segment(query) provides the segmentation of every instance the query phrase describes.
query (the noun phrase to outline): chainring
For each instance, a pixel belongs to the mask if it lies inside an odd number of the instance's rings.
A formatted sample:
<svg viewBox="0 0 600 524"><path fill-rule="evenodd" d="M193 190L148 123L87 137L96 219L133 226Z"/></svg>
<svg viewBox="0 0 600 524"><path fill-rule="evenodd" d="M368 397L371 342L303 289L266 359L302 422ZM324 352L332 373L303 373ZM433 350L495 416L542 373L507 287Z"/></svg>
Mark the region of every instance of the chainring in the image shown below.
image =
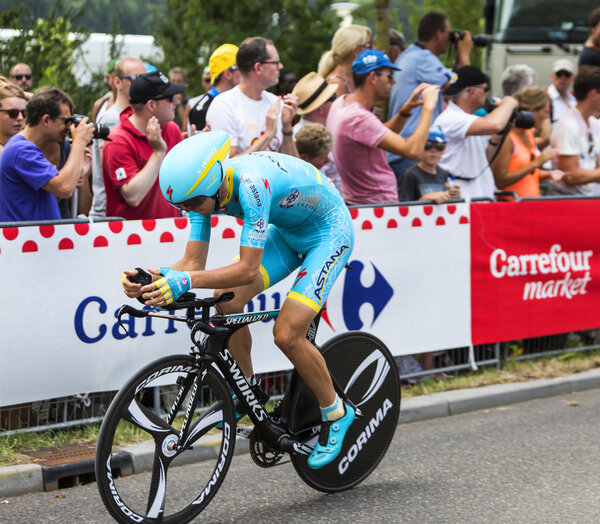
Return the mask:
<svg viewBox="0 0 600 524"><path fill-rule="evenodd" d="M249 439L249 448L250 454L253 460L259 467L268 468L278 465L285 454L271 449L260 434L254 429L251 433Z"/></svg>

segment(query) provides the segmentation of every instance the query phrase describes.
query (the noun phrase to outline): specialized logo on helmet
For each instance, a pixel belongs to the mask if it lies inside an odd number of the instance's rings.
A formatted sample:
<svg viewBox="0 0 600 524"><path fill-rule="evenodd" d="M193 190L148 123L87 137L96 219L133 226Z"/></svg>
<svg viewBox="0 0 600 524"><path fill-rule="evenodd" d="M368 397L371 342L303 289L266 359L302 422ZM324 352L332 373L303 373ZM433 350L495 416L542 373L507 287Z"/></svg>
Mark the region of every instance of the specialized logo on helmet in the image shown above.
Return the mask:
<svg viewBox="0 0 600 524"><path fill-rule="evenodd" d="M169 186L166 192L170 201L174 200L173 199L172 197L173 189L169 184Z"/></svg>

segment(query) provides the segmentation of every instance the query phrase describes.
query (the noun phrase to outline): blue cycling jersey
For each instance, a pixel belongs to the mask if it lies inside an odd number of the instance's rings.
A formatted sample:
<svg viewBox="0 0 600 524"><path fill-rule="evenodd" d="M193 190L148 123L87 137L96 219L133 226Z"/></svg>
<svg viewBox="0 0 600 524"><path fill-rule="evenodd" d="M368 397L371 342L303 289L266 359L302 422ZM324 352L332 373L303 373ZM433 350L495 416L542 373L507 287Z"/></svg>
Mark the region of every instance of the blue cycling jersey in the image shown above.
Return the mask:
<svg viewBox="0 0 600 524"><path fill-rule="evenodd" d="M350 256L353 244L354 234L349 212L341 196L330 180L311 165L295 157L271 152L257 152L230 159L225 164L228 192L217 212L244 219L241 240L242 246L264 249L261 265L261 272L265 289L285 277L297 267L302 266L293 287L288 296L302 302L317 311L323 304L334 282ZM191 212L190 216L191 228L189 240L210 241L210 217Z"/></svg>
<svg viewBox="0 0 600 524"><path fill-rule="evenodd" d="M312 165L297 158L282 154L269 152L257 152L233 158L225 163L226 175L229 190L226 198L222 200L219 212L243 219L243 228L241 236L241 245L250 247L263 248L266 241L266 226L271 223L283 229L299 227L310 217L318 217L328 213L333 206L345 205L340 195L331 182ZM190 240L199 240L208 241L210 237L210 217L191 213L190 218L192 229Z"/></svg>

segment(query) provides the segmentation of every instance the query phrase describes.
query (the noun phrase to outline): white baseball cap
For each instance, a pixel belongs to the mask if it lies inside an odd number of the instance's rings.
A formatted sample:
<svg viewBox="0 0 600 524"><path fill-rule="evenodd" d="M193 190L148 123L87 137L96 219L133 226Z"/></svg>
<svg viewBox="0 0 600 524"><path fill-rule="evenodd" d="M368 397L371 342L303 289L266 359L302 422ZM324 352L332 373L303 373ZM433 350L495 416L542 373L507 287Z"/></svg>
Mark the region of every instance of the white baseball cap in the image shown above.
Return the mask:
<svg viewBox="0 0 600 524"><path fill-rule="evenodd" d="M566 71L572 74L576 71L570 60L563 58L564 59L559 59L554 62L552 70L553 73L556 73L560 71Z"/></svg>

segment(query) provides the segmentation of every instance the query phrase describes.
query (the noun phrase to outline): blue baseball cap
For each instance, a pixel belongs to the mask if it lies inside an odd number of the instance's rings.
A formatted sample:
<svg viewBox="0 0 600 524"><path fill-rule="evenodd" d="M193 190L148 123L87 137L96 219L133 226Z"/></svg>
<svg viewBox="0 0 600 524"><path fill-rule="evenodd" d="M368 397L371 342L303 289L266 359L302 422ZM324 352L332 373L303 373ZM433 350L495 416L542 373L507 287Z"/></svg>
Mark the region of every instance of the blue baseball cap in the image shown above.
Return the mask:
<svg viewBox="0 0 600 524"><path fill-rule="evenodd" d="M448 142L447 141L443 132L442 128L438 125L434 125L430 127L428 138L428 141L444 143Z"/></svg>
<svg viewBox="0 0 600 524"><path fill-rule="evenodd" d="M352 65L353 72L357 74L366 74L378 69L385 67L400 71L400 69L392 63L386 53L375 49L366 49L357 56Z"/></svg>

